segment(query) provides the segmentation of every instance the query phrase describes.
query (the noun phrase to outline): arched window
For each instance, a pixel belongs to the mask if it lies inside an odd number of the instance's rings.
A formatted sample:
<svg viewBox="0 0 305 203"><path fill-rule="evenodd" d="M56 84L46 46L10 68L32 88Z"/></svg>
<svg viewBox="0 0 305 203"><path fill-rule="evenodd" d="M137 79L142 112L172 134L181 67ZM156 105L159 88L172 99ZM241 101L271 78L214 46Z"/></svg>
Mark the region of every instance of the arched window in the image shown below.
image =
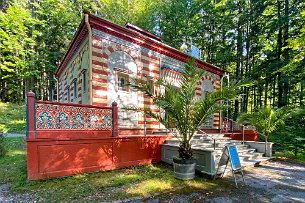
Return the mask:
<svg viewBox="0 0 305 203"><path fill-rule="evenodd" d="M70 100L70 85L68 85L67 88L67 101L69 104Z"/></svg>
<svg viewBox="0 0 305 203"><path fill-rule="evenodd" d="M127 72L136 73L137 69L136 63L135 62L131 56L127 53L122 51L115 51L109 55L108 62L108 67L115 70L119 70L123 72L125 71Z"/></svg>
<svg viewBox="0 0 305 203"><path fill-rule="evenodd" d="M77 82L77 78L74 78L72 82L73 82L73 102L75 103L79 102L77 101L78 95L78 91Z"/></svg>
<svg viewBox="0 0 305 203"><path fill-rule="evenodd" d="M88 84L87 85L88 81L88 74L87 76L88 70L87 72L89 65L88 51L85 51L82 56L81 61L82 78L82 92L85 93L87 92Z"/></svg>
<svg viewBox="0 0 305 203"><path fill-rule="evenodd" d="M82 104L89 104L88 94L89 86L88 72L89 62L89 55L88 51L85 51L82 56L81 61L81 68L80 66L81 72L81 77L82 81L81 86L81 98Z"/></svg>
<svg viewBox="0 0 305 203"><path fill-rule="evenodd" d="M129 91L129 87L127 85L129 81L129 77L133 77L135 76L137 71L137 67L135 62L131 56L127 53L122 51L115 51L109 55L108 62L108 66L110 70L115 72L115 80L116 90L123 91Z"/></svg>
<svg viewBox="0 0 305 203"><path fill-rule="evenodd" d="M87 89L87 71L88 70L84 69L82 71L82 89L83 93L86 93Z"/></svg>
<svg viewBox="0 0 305 203"><path fill-rule="evenodd" d="M201 87L201 97L204 98L210 93L213 92L213 85L211 81L209 80L203 80Z"/></svg>
<svg viewBox="0 0 305 203"><path fill-rule="evenodd" d="M212 92L213 92L213 86L212 81L208 80L204 80L202 81L201 90L201 96L204 100L208 94ZM210 115L206 122L207 123L204 123L202 127L205 128L213 128L213 123L214 115L212 115L214 114Z"/></svg>

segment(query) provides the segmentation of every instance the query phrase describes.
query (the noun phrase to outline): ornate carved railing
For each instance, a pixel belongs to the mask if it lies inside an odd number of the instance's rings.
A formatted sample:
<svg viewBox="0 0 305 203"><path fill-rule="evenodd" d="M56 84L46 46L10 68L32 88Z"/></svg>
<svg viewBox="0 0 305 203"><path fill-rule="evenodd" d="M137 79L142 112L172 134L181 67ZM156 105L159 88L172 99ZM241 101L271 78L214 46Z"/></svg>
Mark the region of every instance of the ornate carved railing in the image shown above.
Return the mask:
<svg viewBox="0 0 305 203"><path fill-rule="evenodd" d="M96 137L100 135L103 136L117 136L118 132L118 115L117 104L114 102L111 107L101 107L89 105L56 102L38 101L35 100L35 94L29 91L27 99L27 138L37 138L37 132L40 138L64 137L66 138L86 136Z"/></svg>
<svg viewBox="0 0 305 203"><path fill-rule="evenodd" d="M90 107L77 105L73 105L69 104L48 102L42 101L37 101L36 106L36 129L38 130L42 129L45 130L58 129L81 130L112 130L112 107L102 107L104 108L96 107Z"/></svg>

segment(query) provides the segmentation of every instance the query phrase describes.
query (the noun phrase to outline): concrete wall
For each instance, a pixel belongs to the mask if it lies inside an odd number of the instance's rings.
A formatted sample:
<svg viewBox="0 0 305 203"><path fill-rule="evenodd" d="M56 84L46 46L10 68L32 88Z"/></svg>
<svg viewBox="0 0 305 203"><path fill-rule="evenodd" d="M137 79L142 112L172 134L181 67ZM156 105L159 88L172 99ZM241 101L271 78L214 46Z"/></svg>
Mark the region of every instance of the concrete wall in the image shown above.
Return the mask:
<svg viewBox="0 0 305 203"><path fill-rule="evenodd" d="M249 141L245 141L245 144L251 146L249 147L257 150L257 152L264 153L265 153L265 142ZM272 149L273 143L271 142L267 142L267 149L266 156L268 157L272 157Z"/></svg>

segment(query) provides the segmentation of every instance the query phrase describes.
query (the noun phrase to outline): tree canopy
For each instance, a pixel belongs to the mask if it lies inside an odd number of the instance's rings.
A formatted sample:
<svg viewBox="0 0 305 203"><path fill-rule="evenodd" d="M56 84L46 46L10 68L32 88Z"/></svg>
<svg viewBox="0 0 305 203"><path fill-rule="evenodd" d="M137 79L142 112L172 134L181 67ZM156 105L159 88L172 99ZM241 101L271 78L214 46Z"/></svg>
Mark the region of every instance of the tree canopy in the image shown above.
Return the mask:
<svg viewBox="0 0 305 203"><path fill-rule="evenodd" d="M161 36L164 42L179 49L185 39L188 45L193 44L202 49L202 59L219 67L230 73L230 77L239 80L251 80L251 85L242 87L239 91L240 99L232 103L233 110L229 113L236 119L240 112L252 112L264 106L282 107L288 105L304 106L305 86L305 43L305 4L303 0L219 0L213 1L191 0L94 0L3 0L0 4L0 101L20 101L24 99L26 90L35 90L39 99L51 99L50 94L54 88L53 74L68 45L72 38L82 17L84 9L113 22L122 25L129 22Z"/></svg>

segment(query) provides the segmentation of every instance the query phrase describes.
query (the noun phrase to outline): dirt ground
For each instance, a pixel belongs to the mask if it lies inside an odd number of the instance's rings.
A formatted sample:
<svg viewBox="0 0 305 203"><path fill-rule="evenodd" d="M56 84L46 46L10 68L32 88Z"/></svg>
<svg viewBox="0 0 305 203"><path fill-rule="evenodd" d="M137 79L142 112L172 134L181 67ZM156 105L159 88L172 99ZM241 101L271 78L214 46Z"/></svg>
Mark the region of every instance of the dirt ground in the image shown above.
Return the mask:
<svg viewBox="0 0 305 203"><path fill-rule="evenodd" d="M177 195L148 200L147 202L173 202L177 203L192 202L224 203L243 202L251 202L255 203L262 202L274 202L278 203L285 202L300 202L305 203L305 164L286 160L274 160L262 164L257 167L253 167L245 169L245 183L242 182L241 175L237 175L238 184L239 188L235 188L235 184L232 175L229 175L223 178L229 182L230 187L225 190L212 192L207 191L199 192L187 195Z"/></svg>
<svg viewBox="0 0 305 203"><path fill-rule="evenodd" d="M124 202L137 203L141 202L156 203L170 202L177 203L196 202L219 203L251 202L255 203L264 202L274 202L278 203L285 202L300 202L305 203L305 164L293 161L283 160L276 160L264 163L257 167L247 168L245 171L245 183L243 183L240 175L237 175L239 188L235 188L235 182L231 174L223 178L228 183L228 187L224 189L212 191L201 191L186 195L182 194L175 194L170 193L165 195L160 195L152 198L144 199L140 197ZM0 203L6 202L34 202L29 194L24 194L14 195L8 192L9 184L0 185Z"/></svg>

